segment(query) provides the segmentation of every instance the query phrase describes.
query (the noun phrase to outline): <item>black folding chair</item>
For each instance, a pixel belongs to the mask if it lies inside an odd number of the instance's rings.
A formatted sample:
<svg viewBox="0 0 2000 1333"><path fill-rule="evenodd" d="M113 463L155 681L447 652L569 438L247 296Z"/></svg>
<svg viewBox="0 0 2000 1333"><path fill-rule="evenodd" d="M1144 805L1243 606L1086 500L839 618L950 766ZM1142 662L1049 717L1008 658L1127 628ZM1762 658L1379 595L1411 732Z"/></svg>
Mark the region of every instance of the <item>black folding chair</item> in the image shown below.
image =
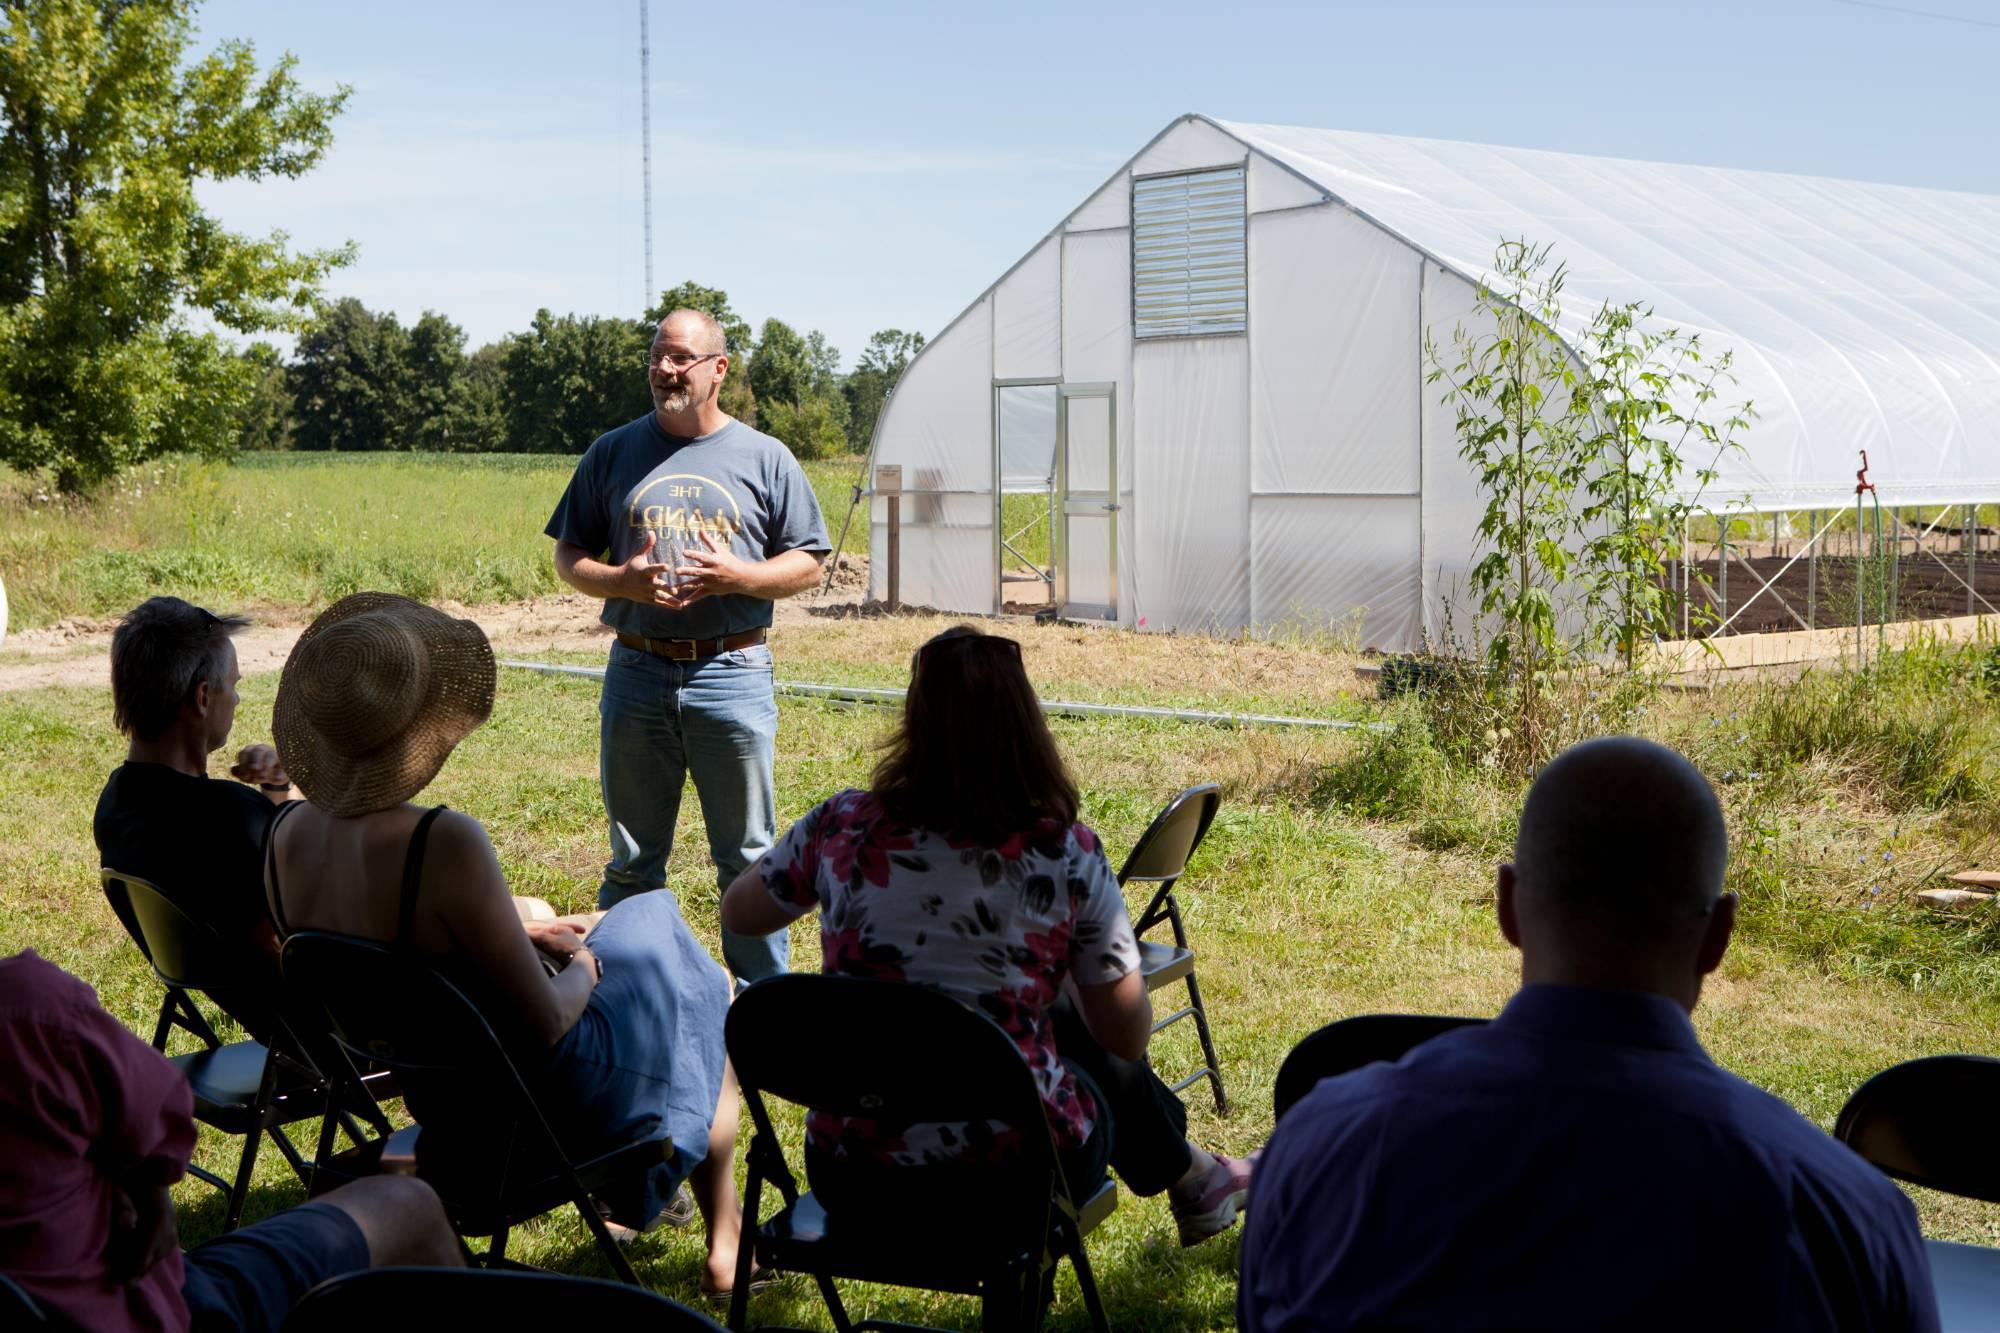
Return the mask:
<svg viewBox="0 0 2000 1333"><path fill-rule="evenodd" d="M211 1050L223 1045L219 1036L187 992L180 987L166 984L151 1043L155 1049L165 1054L171 1032L176 1028L189 1032ZM100 869L101 884L107 900L135 946L150 966L153 958L132 909L125 884L139 879L110 867Z"/></svg>
<svg viewBox="0 0 2000 1333"><path fill-rule="evenodd" d="M1450 1030L1486 1023L1483 1018L1402 1014L1372 1014L1337 1020L1312 1032L1293 1046L1279 1069L1274 1089L1275 1117L1280 1119L1322 1080L1380 1061L1396 1061L1420 1043Z"/></svg>
<svg viewBox="0 0 2000 1333"><path fill-rule="evenodd" d="M1133 923L1139 940L1140 968L1148 993L1185 980L1189 1004L1153 1023L1154 1034L1185 1018L1193 1017L1206 1065L1171 1086L1177 1093L1203 1078L1209 1079L1218 1113L1227 1113L1228 1105L1212 1034L1195 971L1195 961L1174 889L1213 820L1220 801L1220 786L1207 782L1179 793L1159 812L1132 849L1117 877L1121 887L1134 881L1157 884L1151 900ZM1165 921L1171 928L1172 944L1147 939L1146 934Z"/></svg>
<svg viewBox="0 0 2000 1333"><path fill-rule="evenodd" d="M423 1135L404 1131L362 1154L335 1167L365 1174L413 1143L416 1173L436 1188L459 1234L492 1238L482 1261L488 1268L506 1264L505 1247L511 1227L573 1202L605 1258L622 1281L638 1286L638 1278L589 1196L611 1182L651 1168L672 1153L667 1137L624 1144L573 1163L505 1048L475 1004L421 956L381 943L329 932L297 930L284 943L281 958L286 984L323 1011L329 1031L354 1059L373 1059L400 1075L406 1087L413 1078L449 1082L492 1100L492 1116L483 1126L499 1149L492 1160L439 1162L424 1150Z"/></svg>
<svg viewBox="0 0 2000 1333"><path fill-rule="evenodd" d="M222 1045L201 1019L188 993L224 985L241 997L256 988L251 979L260 960L248 957L246 945L230 943L211 925L195 920L150 882L108 868L102 872L107 898L129 918L145 955L168 992L154 1046L163 1049L168 1028L182 1025L205 1039L205 1049L168 1058L189 1081L197 1121L244 1140L235 1179L229 1181L195 1164L189 1172L224 1192L227 1198L223 1230L233 1230L240 1222L262 1137L268 1133L299 1179L311 1189L314 1171L283 1131L283 1126L318 1117L322 1122L316 1161L325 1157L332 1146L335 1125L344 1123L350 1136L361 1143L363 1132L346 1113L353 1110L386 1130L387 1126L353 1068L331 1074L313 1059L306 1042L288 1022L274 983L259 1018L263 1041L249 1039Z"/></svg>
<svg viewBox="0 0 2000 1333"><path fill-rule="evenodd" d="M1919 1185L1988 1202L2000 1202L2000 1155L1981 1133L1968 1130L1985 1108L2000 1105L2000 1060L1982 1056L1950 1055L1915 1060L1893 1066L1869 1079L1848 1100L1836 1120L1834 1135L1888 1175Z"/></svg>
<svg viewBox="0 0 2000 1333"><path fill-rule="evenodd" d="M1078 1199L1063 1174L1035 1080L1012 1039L993 1020L934 989L898 982L793 974L757 982L736 998L726 1019L726 1042L753 1122L744 1205L746 1226L729 1316L730 1329L743 1329L754 1254L772 1268L813 1274L839 1332L903 1327L876 1321L850 1322L832 1279L843 1278L981 1296L985 1329L1039 1329L1052 1294L1056 1266L1065 1255L1073 1264L1093 1328L1106 1333L1109 1327L1082 1242L1115 1209L1116 1187L1107 1179ZM829 1206L811 1193L799 1193L765 1104L765 1094L824 1113L897 1124L996 1120L1023 1130L1020 1155L994 1168L884 1168L869 1207ZM965 1185L950 1216L912 1200L938 1196L936 1169ZM768 1221L756 1222L765 1183L777 1187L784 1207Z"/></svg>
<svg viewBox="0 0 2000 1333"><path fill-rule="evenodd" d="M425 1313L485 1329L592 1327L599 1330L623 1328L628 1321L635 1333L721 1333L721 1326L696 1311L639 1287L582 1277L536 1272L389 1266L342 1275L318 1284L296 1304L283 1325L283 1333L350 1333L355 1329L399 1323Z"/></svg>
<svg viewBox="0 0 2000 1333"><path fill-rule="evenodd" d="M2000 1158L1980 1126L1979 1112L2000 1102L2000 1060L1982 1056L1948 1055L1905 1061L1871 1077L1849 1098L1837 1118L1833 1135L1890 1177L1984 1202L2000 1202ZM1943 1328L2000 1328L2000 1249L1930 1240L1925 1242Z"/></svg>
<svg viewBox="0 0 2000 1333"><path fill-rule="evenodd" d="M0 1273L0 1328L13 1329L41 1329L54 1327L54 1323L30 1294L4 1273Z"/></svg>

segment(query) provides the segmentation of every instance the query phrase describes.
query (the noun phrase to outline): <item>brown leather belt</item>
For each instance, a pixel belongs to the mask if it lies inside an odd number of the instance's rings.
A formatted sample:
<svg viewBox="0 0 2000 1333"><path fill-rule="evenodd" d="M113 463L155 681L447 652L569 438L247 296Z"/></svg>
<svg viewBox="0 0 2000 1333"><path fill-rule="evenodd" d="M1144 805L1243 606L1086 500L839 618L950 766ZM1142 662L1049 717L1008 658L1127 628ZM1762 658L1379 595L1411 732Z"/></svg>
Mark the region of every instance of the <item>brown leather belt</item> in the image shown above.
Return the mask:
<svg viewBox="0 0 2000 1333"><path fill-rule="evenodd" d="M766 630L760 628L720 638L703 640L683 639L655 639L620 631L615 636L619 644L663 658L684 661L699 660L726 652L763 644L766 639Z"/></svg>

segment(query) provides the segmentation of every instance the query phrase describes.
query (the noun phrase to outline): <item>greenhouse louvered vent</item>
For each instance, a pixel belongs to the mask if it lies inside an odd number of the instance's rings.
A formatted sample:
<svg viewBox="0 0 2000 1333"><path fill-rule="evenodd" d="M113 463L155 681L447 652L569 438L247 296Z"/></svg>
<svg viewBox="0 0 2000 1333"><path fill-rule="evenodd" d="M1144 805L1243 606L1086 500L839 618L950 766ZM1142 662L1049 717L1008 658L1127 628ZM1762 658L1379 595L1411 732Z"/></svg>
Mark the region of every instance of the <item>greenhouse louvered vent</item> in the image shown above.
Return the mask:
<svg viewBox="0 0 2000 1333"><path fill-rule="evenodd" d="M1134 335L1140 338L1244 333L1247 320L1246 233L1246 168L1236 166L1133 179L1132 187L1133 305Z"/></svg>

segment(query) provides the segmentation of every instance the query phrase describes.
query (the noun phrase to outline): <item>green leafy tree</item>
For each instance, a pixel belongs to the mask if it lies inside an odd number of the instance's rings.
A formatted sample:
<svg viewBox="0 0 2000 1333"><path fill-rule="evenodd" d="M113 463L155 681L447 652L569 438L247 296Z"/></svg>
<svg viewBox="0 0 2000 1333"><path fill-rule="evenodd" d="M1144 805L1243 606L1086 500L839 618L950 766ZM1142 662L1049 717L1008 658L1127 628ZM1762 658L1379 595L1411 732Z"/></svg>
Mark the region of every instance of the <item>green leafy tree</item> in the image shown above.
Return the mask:
<svg viewBox="0 0 2000 1333"><path fill-rule="evenodd" d="M325 307L298 340L292 374L294 448L310 451L359 451L407 447L404 436L409 424L405 394L409 336L392 313L372 313L357 300L347 297Z"/></svg>
<svg viewBox="0 0 2000 1333"><path fill-rule="evenodd" d="M889 329L875 333L855 370L846 377L842 390L848 406L850 445L853 452L864 452L870 444L881 409L910 362L926 343L922 334Z"/></svg>
<svg viewBox="0 0 2000 1333"><path fill-rule="evenodd" d="M772 405L781 403L796 406L808 396L813 386L814 371L806 340L782 320L771 318L764 322L747 368L749 384L760 405L767 409Z"/></svg>
<svg viewBox="0 0 2000 1333"><path fill-rule="evenodd" d="M505 358L506 448L516 452L580 454L599 435L653 410L645 365L651 338L650 326L626 319L569 315L558 317L539 309L530 330L512 337Z"/></svg>
<svg viewBox="0 0 2000 1333"><path fill-rule="evenodd" d="M501 451L507 444L506 388L509 341L503 340L484 345L465 358L462 368L453 383L448 411L448 434L455 452Z"/></svg>
<svg viewBox="0 0 2000 1333"><path fill-rule="evenodd" d="M267 342L258 341L244 349L241 356L252 372L252 387L238 416L237 447L244 451L278 451L292 448L291 417L292 398L287 369L276 347Z"/></svg>
<svg viewBox="0 0 2000 1333"><path fill-rule="evenodd" d="M195 315L240 335L299 327L327 271L351 258L351 249L291 253L282 233L258 240L231 233L199 207L196 182L300 176L324 155L347 88L323 97L300 89L289 54L261 73L249 44L229 42L191 59L192 0L8 0L0 9L0 461L52 472L59 487L73 492L142 458L175 451L221 452L236 440L260 371L215 333L196 331Z"/></svg>
<svg viewBox="0 0 2000 1333"><path fill-rule="evenodd" d="M785 443L797 457L807 460L839 455L847 450L846 418L843 401L834 394L811 394L800 404L777 402L763 404L762 430Z"/></svg>
<svg viewBox="0 0 2000 1333"><path fill-rule="evenodd" d="M399 422L395 437L399 447L432 451L449 451L481 448L480 443L459 440L455 434L456 420L453 410L457 385L465 367L464 334L459 327L437 312L426 311L405 337L396 408Z"/></svg>
<svg viewBox="0 0 2000 1333"><path fill-rule="evenodd" d="M649 345L658 322L673 310L685 308L699 310L714 318L723 329L731 368L724 380L718 401L723 411L747 424L757 424L756 398L747 374L754 344L750 325L733 311L726 292L687 281L664 292L660 301L647 314L645 336Z"/></svg>
<svg viewBox="0 0 2000 1333"><path fill-rule="evenodd" d="M782 320L768 319L762 327L748 376L759 405L759 427L787 444L798 457L810 459L840 454L848 448L848 408L841 391L838 350L816 329L802 337Z"/></svg>

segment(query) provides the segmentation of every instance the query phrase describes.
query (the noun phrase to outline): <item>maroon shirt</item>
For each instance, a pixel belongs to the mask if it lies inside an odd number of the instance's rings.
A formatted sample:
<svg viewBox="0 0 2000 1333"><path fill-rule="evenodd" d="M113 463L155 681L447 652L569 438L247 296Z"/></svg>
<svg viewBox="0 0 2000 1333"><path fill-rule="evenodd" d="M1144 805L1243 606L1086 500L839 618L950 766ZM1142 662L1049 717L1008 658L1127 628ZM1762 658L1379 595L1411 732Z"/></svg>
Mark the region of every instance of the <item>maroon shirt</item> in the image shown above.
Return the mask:
<svg viewBox="0 0 2000 1333"><path fill-rule="evenodd" d="M30 951L0 960L0 1269L68 1324L93 1330L186 1331L190 1317L181 1293L185 1265L177 1248L144 1276L128 1284L110 1284L106 1259L117 1179L165 1184L183 1175L195 1144L191 1094L182 1074L105 1012L91 987Z"/></svg>

